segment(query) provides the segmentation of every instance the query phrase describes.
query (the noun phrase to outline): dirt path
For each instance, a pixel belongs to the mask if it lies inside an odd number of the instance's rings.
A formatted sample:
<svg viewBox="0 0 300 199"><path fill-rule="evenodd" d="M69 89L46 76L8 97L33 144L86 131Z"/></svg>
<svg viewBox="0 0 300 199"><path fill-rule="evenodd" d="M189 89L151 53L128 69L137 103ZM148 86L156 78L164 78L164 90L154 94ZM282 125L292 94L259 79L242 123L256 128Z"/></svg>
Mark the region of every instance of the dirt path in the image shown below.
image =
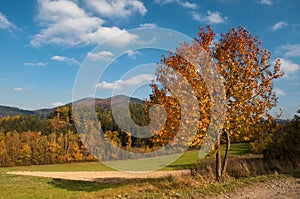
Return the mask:
<svg viewBox="0 0 300 199"><path fill-rule="evenodd" d="M175 170L173 171L165 171L143 172L132 172L112 171L90 172L37 172L23 171L7 172L7 174L21 175L32 176L44 177L55 178L63 179L76 180L93 181L101 179L137 179L156 178L160 178L164 177L181 175L190 173L190 170Z"/></svg>
<svg viewBox="0 0 300 199"><path fill-rule="evenodd" d="M237 199L299 199L300 197L300 179L290 177L288 178L277 180L273 180L269 182L265 183L257 183L247 187L239 188L236 190L226 194L219 195L215 197L211 197L214 199L222 199L226 198Z"/></svg>

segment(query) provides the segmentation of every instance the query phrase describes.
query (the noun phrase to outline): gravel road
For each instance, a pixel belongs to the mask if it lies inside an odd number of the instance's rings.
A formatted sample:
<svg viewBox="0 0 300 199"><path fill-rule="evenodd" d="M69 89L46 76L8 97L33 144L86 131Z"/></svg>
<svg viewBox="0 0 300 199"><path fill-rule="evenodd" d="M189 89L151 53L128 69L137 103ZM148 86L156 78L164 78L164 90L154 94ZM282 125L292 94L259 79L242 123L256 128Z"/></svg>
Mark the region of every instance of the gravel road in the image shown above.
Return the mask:
<svg viewBox="0 0 300 199"><path fill-rule="evenodd" d="M264 183L256 183L247 187L239 188L231 192L226 194L222 194L215 197L211 197L211 199L223 199L227 198L234 199L299 199L300 197L300 179L298 178L294 178L290 177L284 179L274 180Z"/></svg>

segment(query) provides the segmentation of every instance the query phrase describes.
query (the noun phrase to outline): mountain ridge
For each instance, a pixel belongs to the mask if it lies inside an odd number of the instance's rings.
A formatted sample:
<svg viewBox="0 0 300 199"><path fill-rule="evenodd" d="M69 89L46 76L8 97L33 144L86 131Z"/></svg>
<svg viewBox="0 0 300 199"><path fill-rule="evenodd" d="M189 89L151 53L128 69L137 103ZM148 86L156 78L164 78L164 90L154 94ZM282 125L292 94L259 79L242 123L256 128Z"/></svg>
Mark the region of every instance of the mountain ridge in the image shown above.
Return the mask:
<svg viewBox="0 0 300 199"><path fill-rule="evenodd" d="M107 109L111 108L112 98L113 100L113 104L119 106L128 101L129 100L133 103L139 103L144 105L145 101L138 98L131 97L123 95L119 95L115 96L106 98L85 98L78 100L77 101L68 103L64 105L51 108L46 108L34 110L29 110L23 109L16 107L10 106L0 105L0 117L13 116L35 115L40 116L44 116L52 113L59 107L68 106L72 106L73 103L80 103L88 105L97 105Z"/></svg>

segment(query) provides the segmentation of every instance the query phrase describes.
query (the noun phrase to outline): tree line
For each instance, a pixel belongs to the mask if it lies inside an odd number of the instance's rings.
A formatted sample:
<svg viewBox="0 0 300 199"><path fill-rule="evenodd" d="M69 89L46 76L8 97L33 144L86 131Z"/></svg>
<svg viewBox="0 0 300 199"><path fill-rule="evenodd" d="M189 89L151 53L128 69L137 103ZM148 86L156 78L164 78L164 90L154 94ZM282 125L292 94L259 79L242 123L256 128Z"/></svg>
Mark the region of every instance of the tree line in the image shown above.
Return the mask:
<svg viewBox="0 0 300 199"><path fill-rule="evenodd" d="M113 155L106 152L100 157L94 157L80 141L80 137L76 130L72 113L72 107L69 105L59 107L45 119L42 119L37 116L30 115L16 116L8 116L0 118L0 166L30 165L49 164L73 162L91 161L100 160ZM105 137L112 143L117 146L128 150L130 148L141 148L148 149L153 146L149 139L144 139L133 137L130 132L125 132L120 129L114 120L111 110L96 105L96 114L102 129ZM145 109L145 105L130 103L131 118L139 125L146 125L148 121L148 117L144 114ZM90 124L90 129L93 129L93 124Z"/></svg>
<svg viewBox="0 0 300 199"><path fill-rule="evenodd" d="M78 134L74 134L73 132L61 133L58 134L54 132L46 135L41 132L25 132L19 133L15 131L13 132L5 132L7 133L0 132L0 166L33 165L51 164L60 163L74 162L91 161L96 160L88 151L85 147L80 141Z"/></svg>

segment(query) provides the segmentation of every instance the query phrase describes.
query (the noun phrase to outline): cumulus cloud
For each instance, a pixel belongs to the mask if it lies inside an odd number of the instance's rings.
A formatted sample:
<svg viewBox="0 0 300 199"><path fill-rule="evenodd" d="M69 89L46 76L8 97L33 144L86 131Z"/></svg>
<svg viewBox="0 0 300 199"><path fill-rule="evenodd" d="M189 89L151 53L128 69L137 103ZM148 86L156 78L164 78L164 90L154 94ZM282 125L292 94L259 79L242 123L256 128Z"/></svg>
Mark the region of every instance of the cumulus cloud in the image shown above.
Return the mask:
<svg viewBox="0 0 300 199"><path fill-rule="evenodd" d="M108 51L99 51L101 52L93 53L88 53L88 58L90 58L94 61L100 60L109 61L113 59L115 55L112 52Z"/></svg>
<svg viewBox="0 0 300 199"><path fill-rule="evenodd" d="M121 90L125 88L138 86L143 84L149 82L154 79L154 76L151 74L140 74L138 75L126 80L118 80L114 82L110 83L105 81L103 81L97 84L96 87L97 89L114 90L112 89Z"/></svg>
<svg viewBox="0 0 300 199"><path fill-rule="evenodd" d="M275 31L276 31L283 28L288 25L288 23L284 21L281 21L276 23L272 26L272 30Z"/></svg>
<svg viewBox="0 0 300 199"><path fill-rule="evenodd" d="M80 65L80 63L73 57L71 58L63 56L56 55L51 58L51 60L53 60L61 62L65 62L69 64L70 65Z"/></svg>
<svg viewBox="0 0 300 199"><path fill-rule="evenodd" d="M207 15L208 14L205 18L205 20L213 24L216 23L225 23L225 22L227 19L227 17L222 17L220 12L216 11L215 12L207 11Z"/></svg>
<svg viewBox="0 0 300 199"><path fill-rule="evenodd" d="M128 57L132 59L136 59L136 55L142 54L140 52L132 50L129 50L125 53L127 53Z"/></svg>
<svg viewBox="0 0 300 199"><path fill-rule="evenodd" d="M1 12L0 13L0 29L12 29L16 28L16 26L8 20L6 16Z"/></svg>
<svg viewBox="0 0 300 199"><path fill-rule="evenodd" d="M142 1L136 0L125 1L123 0L87 0L87 4L101 16L112 18L127 18L135 13L140 13L138 14L145 15L147 11L147 10Z"/></svg>
<svg viewBox="0 0 300 199"><path fill-rule="evenodd" d="M222 17L220 12L218 11L212 12L214 11L207 11L207 15L203 16L200 14L196 12L192 12L192 16L194 20L201 22L207 22L211 24L219 24L226 23L226 22L228 19L228 17Z"/></svg>
<svg viewBox="0 0 300 199"><path fill-rule="evenodd" d="M137 39L137 35L129 34L125 29L121 29L115 26L109 27L104 26L105 21L99 17L93 16L87 11L79 7L74 1L66 0L59 0L55 1L47 0L38 0L38 11L37 20L42 28L39 33L35 34L30 42L32 46L39 46L45 44L54 44L70 46L97 44L106 39L118 34L123 34L118 41L114 41L114 45L125 45L133 40Z"/></svg>
<svg viewBox="0 0 300 199"><path fill-rule="evenodd" d="M62 102L55 102L51 104L52 106L57 107L64 105Z"/></svg>
<svg viewBox="0 0 300 199"><path fill-rule="evenodd" d="M185 8L192 9L197 9L198 8L197 4L186 1L179 1L179 5Z"/></svg>
<svg viewBox="0 0 300 199"><path fill-rule="evenodd" d="M284 72L286 77L291 75L299 71L300 69L300 65L295 63L288 59L283 58L279 58L281 61L281 68Z"/></svg>
<svg viewBox="0 0 300 199"><path fill-rule="evenodd" d="M27 66L44 66L48 65L48 63L40 62L32 63L34 62L27 62L22 65Z"/></svg>
<svg viewBox="0 0 300 199"><path fill-rule="evenodd" d="M287 58L294 57L300 57L300 44L288 44L284 45L281 45L278 49L277 47L276 53L282 54L285 57L289 57Z"/></svg>
<svg viewBox="0 0 300 199"><path fill-rule="evenodd" d="M176 0L155 0L155 4L156 3L160 5L170 4L171 3L175 3L182 7L190 9L197 9L198 7L199 6L195 3L193 3L188 1Z"/></svg>
<svg viewBox="0 0 300 199"><path fill-rule="evenodd" d="M194 20L201 22L204 20L202 19L200 14L196 12L192 12L192 16Z"/></svg>
<svg viewBox="0 0 300 199"><path fill-rule="evenodd" d="M277 95L284 96L287 94L281 89L275 88L274 91Z"/></svg>

